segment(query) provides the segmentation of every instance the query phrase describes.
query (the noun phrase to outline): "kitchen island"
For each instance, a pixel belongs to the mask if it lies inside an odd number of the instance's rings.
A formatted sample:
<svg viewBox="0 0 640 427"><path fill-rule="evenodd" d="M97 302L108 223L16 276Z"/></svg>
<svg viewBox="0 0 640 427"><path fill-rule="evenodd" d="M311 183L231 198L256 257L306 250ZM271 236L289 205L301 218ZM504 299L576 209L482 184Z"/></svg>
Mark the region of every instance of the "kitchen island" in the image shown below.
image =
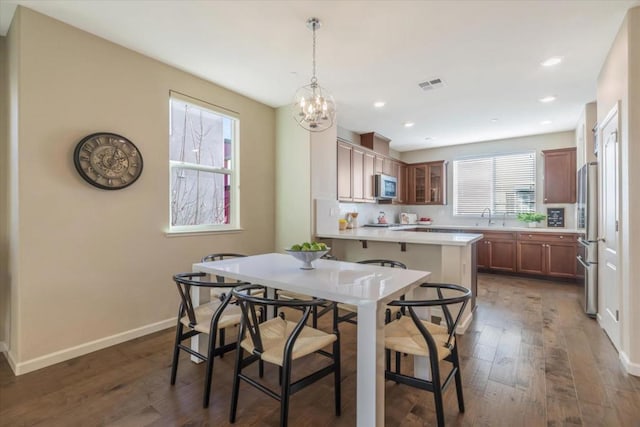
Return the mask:
<svg viewBox="0 0 640 427"><path fill-rule="evenodd" d="M471 233L450 233L406 231L400 228L357 228L349 230L317 233L316 238L330 240L327 244L332 247L332 254L340 260L356 262L367 259L389 259L402 262L410 269L422 270L431 272L430 282L452 283L464 286L472 290L472 300L462 318L457 331L463 334L471 321L477 292L476 243L483 238L483 234ZM435 309L432 314L439 315Z"/></svg>

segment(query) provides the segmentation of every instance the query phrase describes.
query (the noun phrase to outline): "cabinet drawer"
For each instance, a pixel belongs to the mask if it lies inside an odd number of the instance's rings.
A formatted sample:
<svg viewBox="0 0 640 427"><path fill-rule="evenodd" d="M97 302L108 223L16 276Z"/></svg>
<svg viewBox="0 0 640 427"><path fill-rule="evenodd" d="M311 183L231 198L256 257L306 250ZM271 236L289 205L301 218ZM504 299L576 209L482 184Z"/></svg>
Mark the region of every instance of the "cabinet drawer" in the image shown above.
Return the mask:
<svg viewBox="0 0 640 427"><path fill-rule="evenodd" d="M485 240L516 240L516 233L512 232L492 231L481 230L479 231L473 231L473 233L482 233Z"/></svg>
<svg viewBox="0 0 640 427"><path fill-rule="evenodd" d="M518 240L523 241L543 241L548 243L559 242L577 242L577 234L561 233L527 232L518 232Z"/></svg>

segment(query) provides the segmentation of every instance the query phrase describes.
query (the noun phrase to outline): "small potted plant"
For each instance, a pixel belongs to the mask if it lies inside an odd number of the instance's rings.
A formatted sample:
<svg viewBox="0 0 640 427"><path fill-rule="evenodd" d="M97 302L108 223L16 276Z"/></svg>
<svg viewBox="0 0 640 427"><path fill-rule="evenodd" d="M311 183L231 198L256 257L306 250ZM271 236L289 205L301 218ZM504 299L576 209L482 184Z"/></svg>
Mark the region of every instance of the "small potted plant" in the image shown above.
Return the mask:
<svg viewBox="0 0 640 427"><path fill-rule="evenodd" d="M520 221L528 223L529 228L530 227L537 227L538 223L546 218L546 215L545 215L538 213L533 212L531 213L519 213L516 218Z"/></svg>

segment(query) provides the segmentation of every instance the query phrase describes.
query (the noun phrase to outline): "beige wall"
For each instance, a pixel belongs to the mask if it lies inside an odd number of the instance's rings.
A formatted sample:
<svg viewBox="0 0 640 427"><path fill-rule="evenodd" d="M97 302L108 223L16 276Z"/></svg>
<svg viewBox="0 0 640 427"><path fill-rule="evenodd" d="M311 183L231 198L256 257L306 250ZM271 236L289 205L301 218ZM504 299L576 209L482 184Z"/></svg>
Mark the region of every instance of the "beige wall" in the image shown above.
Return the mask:
<svg viewBox="0 0 640 427"><path fill-rule="evenodd" d="M276 144L276 225L275 250L279 252L293 244L309 240L312 232L311 211L311 148L309 132L297 125L292 116L292 106L286 106L276 109L277 125Z"/></svg>
<svg viewBox="0 0 640 427"><path fill-rule="evenodd" d="M597 93L597 110L598 122L602 122L610 110L620 101L619 115L621 123L619 131L620 187L620 243L619 260L621 291L621 357L625 363L626 368L636 375L640 375L640 336L637 332L640 328L640 266L637 261L640 257L640 243L636 237L640 234L640 192L637 187L640 180L640 123L637 118L640 117L640 6L629 10L612 46L598 78Z"/></svg>
<svg viewBox="0 0 640 427"><path fill-rule="evenodd" d="M276 218L276 251L282 252L285 248L297 243L311 240L315 227L315 200L319 198L337 200L337 152L336 147L337 125L322 132L309 132L298 125L292 115L292 105L276 109L277 124L276 141L276 191L277 195Z"/></svg>
<svg viewBox="0 0 640 427"><path fill-rule="evenodd" d="M269 107L109 42L24 8L19 8L13 23L21 30L8 35L21 45L16 59L19 63L18 88L20 111L17 177L10 184L17 192L19 225L12 268L12 287L20 292L13 304L17 315L11 326L18 339L11 341L10 358L23 371L39 364L34 359L88 343L151 325L165 327L177 311L177 294L170 278L173 273L191 270L191 264L207 253L222 251L253 253L273 251L274 244L275 206L275 111ZM169 197L168 144L168 97L171 89L238 112L240 116L241 206L241 232L233 233L167 237ZM80 138L97 131L109 131L125 135L138 146L144 159L144 170L140 179L132 186L120 191L101 191L84 182L75 171L72 160L73 149Z"/></svg>
<svg viewBox="0 0 640 427"><path fill-rule="evenodd" d="M482 156L494 154L512 153L533 150L538 154L536 159L537 173L537 185L536 198L538 212L546 213L546 207L565 207L565 224L567 228L575 228L575 206L571 204L543 204L543 189L544 159L540 153L544 150L571 147L575 146L575 137L573 131L506 139L421 150L411 151L401 153L401 160L408 163L414 163L443 160L451 161L472 156ZM448 204L442 207L438 206L429 207L429 212L422 209L419 213L447 218L453 218L453 167L450 162L447 169L447 196Z"/></svg>

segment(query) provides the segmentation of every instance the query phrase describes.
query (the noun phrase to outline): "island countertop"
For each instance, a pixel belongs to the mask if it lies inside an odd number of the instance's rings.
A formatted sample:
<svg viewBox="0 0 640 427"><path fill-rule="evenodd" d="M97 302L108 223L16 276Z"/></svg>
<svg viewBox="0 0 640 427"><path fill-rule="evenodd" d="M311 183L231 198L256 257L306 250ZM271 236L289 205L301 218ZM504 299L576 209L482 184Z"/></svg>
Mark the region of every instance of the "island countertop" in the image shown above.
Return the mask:
<svg viewBox="0 0 640 427"><path fill-rule="evenodd" d="M465 246L477 242L483 238L483 234L473 233L451 233L403 231L397 228L390 229L386 228L366 228L360 227L353 229L349 229L332 233L318 233L317 238L323 238L353 240L364 240L386 242L449 246Z"/></svg>

